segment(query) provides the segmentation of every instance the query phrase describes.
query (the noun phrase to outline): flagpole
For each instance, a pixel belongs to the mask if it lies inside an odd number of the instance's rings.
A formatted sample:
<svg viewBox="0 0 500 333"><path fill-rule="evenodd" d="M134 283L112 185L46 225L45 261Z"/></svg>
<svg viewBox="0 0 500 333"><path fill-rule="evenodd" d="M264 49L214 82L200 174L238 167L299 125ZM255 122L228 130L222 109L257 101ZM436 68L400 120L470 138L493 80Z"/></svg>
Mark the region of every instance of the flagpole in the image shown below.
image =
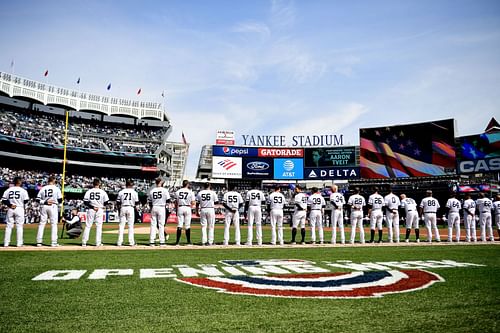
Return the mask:
<svg viewBox="0 0 500 333"><path fill-rule="evenodd" d="M65 179L66 171L67 149L68 130L69 116L69 112L67 109L65 112L65 125L64 140L63 161L63 168L62 179L61 183L62 203L60 213L60 220L62 224L63 222L64 207L65 191ZM61 232L61 238L63 237L64 227L64 223Z"/></svg>

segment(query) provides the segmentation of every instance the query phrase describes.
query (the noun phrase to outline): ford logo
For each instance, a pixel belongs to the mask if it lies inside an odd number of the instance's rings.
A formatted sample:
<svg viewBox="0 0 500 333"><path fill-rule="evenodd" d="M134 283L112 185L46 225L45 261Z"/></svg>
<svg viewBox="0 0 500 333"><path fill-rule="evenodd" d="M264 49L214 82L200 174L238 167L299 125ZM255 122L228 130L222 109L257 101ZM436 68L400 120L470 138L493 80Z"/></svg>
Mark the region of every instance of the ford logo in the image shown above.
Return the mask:
<svg viewBox="0 0 500 333"><path fill-rule="evenodd" d="M260 161L256 161L248 163L247 164L247 168L254 171L261 171L269 169L269 167L270 167L268 163Z"/></svg>

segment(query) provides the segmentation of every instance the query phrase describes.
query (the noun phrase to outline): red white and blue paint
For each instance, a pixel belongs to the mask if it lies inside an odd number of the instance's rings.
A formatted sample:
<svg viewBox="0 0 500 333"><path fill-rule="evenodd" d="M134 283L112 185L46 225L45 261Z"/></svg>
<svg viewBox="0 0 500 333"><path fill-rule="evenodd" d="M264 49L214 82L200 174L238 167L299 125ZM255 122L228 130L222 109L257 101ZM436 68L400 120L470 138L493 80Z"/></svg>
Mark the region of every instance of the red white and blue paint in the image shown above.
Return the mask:
<svg viewBox="0 0 500 333"><path fill-rule="evenodd" d="M335 299L358 298L369 298L380 297L389 294L408 292L424 289L437 282L444 282L443 278L436 274L420 269L407 269L403 270L369 271L292 274L268 276L240 276L218 277L193 277L177 278L176 280L190 285L218 290L223 293L270 297L311 298L326 298ZM226 265L243 266L259 266L263 264L283 264L284 260L276 261L223 261ZM298 262L294 260L287 263Z"/></svg>

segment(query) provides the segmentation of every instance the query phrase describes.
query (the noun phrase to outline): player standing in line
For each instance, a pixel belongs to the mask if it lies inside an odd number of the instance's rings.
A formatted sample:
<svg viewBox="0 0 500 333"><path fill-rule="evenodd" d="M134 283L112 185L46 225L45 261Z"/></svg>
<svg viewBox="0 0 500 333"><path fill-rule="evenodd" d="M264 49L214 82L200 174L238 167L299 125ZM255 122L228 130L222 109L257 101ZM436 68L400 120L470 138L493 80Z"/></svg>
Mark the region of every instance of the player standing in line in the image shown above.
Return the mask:
<svg viewBox="0 0 500 333"><path fill-rule="evenodd" d="M500 239L500 194L497 194L495 201L493 202L493 206L497 230L499 237L499 241Z"/></svg>
<svg viewBox="0 0 500 333"><path fill-rule="evenodd" d="M269 194L269 202L268 204L270 212L271 236L271 244L276 246L276 227L277 229L277 235L278 241L280 245L284 245L283 234L283 208L285 204L286 200L284 196L281 192L280 186L276 186L273 193Z"/></svg>
<svg viewBox="0 0 500 333"><path fill-rule="evenodd" d="M161 178L157 178L155 181L156 186L149 191L148 196L148 201L150 205L151 209L150 237L150 246L155 247L156 236L157 232L159 238L160 246L165 246L165 225L167 217L166 210L167 205L170 201L170 195L167 189L163 185L163 181Z"/></svg>
<svg viewBox="0 0 500 333"><path fill-rule="evenodd" d="M204 183L204 189L198 193L196 198L200 219L201 228L202 232L202 245L213 245L214 241L215 214L215 204L218 203L218 197L216 192L212 191L210 183ZM207 234L207 225L208 227L208 237Z"/></svg>
<svg viewBox="0 0 500 333"><path fill-rule="evenodd" d="M54 247L60 246L58 244L58 207L62 202L62 194L59 188L55 184L55 177L51 175L48 179L48 184L42 187L38 193L36 200L42 206L40 211L40 221L37 233L36 242L38 247L42 247L44 229L48 220L51 225L51 246Z"/></svg>
<svg viewBox="0 0 500 333"><path fill-rule="evenodd" d="M257 189L253 189L248 191L246 195L245 208L246 216L247 214L248 228L247 241L244 245L252 245L253 239L253 225L255 222L256 228L256 236L258 245L262 245L262 205L265 201L265 197L263 192Z"/></svg>
<svg viewBox="0 0 500 333"><path fill-rule="evenodd" d="M295 188L294 205L294 213L292 219L292 237L291 244L296 244L297 227L300 225L301 231L301 244L305 244L305 236L306 232L305 228L307 207L307 195L301 191L303 190L298 184Z"/></svg>
<svg viewBox="0 0 500 333"><path fill-rule="evenodd" d="M25 211L24 207L29 200L29 196L26 190L21 187L22 183L22 177L15 177L13 180L14 185L6 190L3 194L2 199L2 203L8 207L8 208L5 220L6 224L4 239L4 247L8 247L10 243L13 226L16 224L17 247L23 247L23 227L25 219Z"/></svg>
<svg viewBox="0 0 500 333"><path fill-rule="evenodd" d="M134 183L130 178L126 182L126 188L121 190L118 194L117 199L117 203L119 207L119 215L120 219L118 239L117 242L117 246L122 246L124 234L125 224L129 225L128 226L128 240L130 246L135 246L134 229L135 211L135 207L139 205L139 201L138 194L134 189Z"/></svg>
<svg viewBox="0 0 500 333"><path fill-rule="evenodd" d="M431 227L434 229L437 243L440 242L440 236L439 231L437 227L437 213L440 207L438 200L432 197L432 191L427 189L426 193L427 197L423 198L420 204L420 212L423 217L426 227L428 235L428 242L431 243L432 241L432 231Z"/></svg>
<svg viewBox="0 0 500 333"><path fill-rule="evenodd" d="M405 238L405 242L409 243L409 237L411 232L411 228L415 228L416 242L418 243L420 242L419 235L419 219L417 209L417 204L414 199L408 197L404 194L400 194L401 202L401 207L405 210L406 232Z"/></svg>
<svg viewBox="0 0 500 333"><path fill-rule="evenodd" d="M223 205L225 208L225 219L224 238L223 245L227 246L229 243L230 235L229 231L231 223L233 223L235 230L235 241L236 245L240 245L241 238L240 233L240 218L239 209L243 206L244 202L242 197L240 193L235 191L235 186L231 185L228 192L225 193L223 197Z"/></svg>
<svg viewBox="0 0 500 333"><path fill-rule="evenodd" d="M479 195L479 199L476 200L476 206L479 212L480 223L481 233L481 240L486 243L487 237L487 232L491 241L494 241L492 226L492 222L491 211L493 209L493 205L491 200L485 196L485 194L481 192Z"/></svg>
<svg viewBox="0 0 500 333"><path fill-rule="evenodd" d="M194 193L190 190L190 183L188 180L184 180L182 186L184 186L175 193L176 201L177 215L178 221L176 237L176 241L175 245L179 245L180 240L183 226L185 228L185 232L188 245L191 245L190 230L191 221L192 215L192 208L195 204L195 197Z"/></svg>
<svg viewBox="0 0 500 333"><path fill-rule="evenodd" d="M351 211L350 216L351 224L352 226L350 243L354 245L356 233L356 227L359 226L360 232L360 243L363 244L365 243L363 221L363 210L366 205L366 202L363 196L360 195L360 189L356 187L354 190L354 194L349 197L348 202Z"/></svg>
<svg viewBox="0 0 500 333"><path fill-rule="evenodd" d="M316 233L315 229L318 228L319 242L321 244L323 244L324 239L323 224L324 208L326 205L326 203L318 188L314 187L312 189L312 195L308 197L307 206L308 204L310 227L311 225L311 238L312 244L316 244Z"/></svg>
<svg viewBox="0 0 500 333"><path fill-rule="evenodd" d="M446 204L448 228L448 242L452 242L453 227L455 227L456 235L456 241L459 242L460 240L460 216L459 212L461 208L461 204L456 197L455 193L451 193L449 198ZM446 216L443 216L443 219L446 220Z"/></svg>
<svg viewBox="0 0 500 333"><path fill-rule="evenodd" d="M477 241L476 230L476 222L475 218L476 210L476 204L474 200L472 200L470 194L466 194L466 199L463 204L463 208L464 212L463 214L464 218L464 222L466 230L466 242L471 242L471 240L475 242Z"/></svg>
<svg viewBox="0 0 500 333"><path fill-rule="evenodd" d="M388 229L388 234L389 242L392 243L393 241L393 233L394 235L395 243L399 243L400 239L399 216L399 209L401 204L398 196L394 194L392 189L390 189L390 192L384 197L386 221Z"/></svg>
<svg viewBox="0 0 500 333"><path fill-rule="evenodd" d="M345 243L344 221L343 210L343 206L346 204L344 196L338 192L338 188L337 185L334 185L330 187L332 192L330 196L330 201L332 205L331 220L332 232L332 236L331 243L336 245L337 232L336 228L338 224L341 239L341 244Z"/></svg>
<svg viewBox="0 0 500 333"><path fill-rule="evenodd" d="M83 200L84 204L88 207L87 212L86 226L83 234L82 241L82 246L85 247L89 239L90 231L94 221L96 225L96 246L102 246L102 227L104 219L104 210L105 206L109 200L109 198L106 192L100 188L101 184L99 179L95 178L93 181L93 188L88 190L85 194Z"/></svg>
<svg viewBox="0 0 500 333"><path fill-rule="evenodd" d="M378 232L378 243L382 243L382 230L383 214L382 210L384 206L384 199L378 192L380 188L376 187L374 189L374 193L369 196L368 200L368 204L369 208L368 215L370 218L370 239L369 243L374 243L375 229L377 226Z"/></svg>

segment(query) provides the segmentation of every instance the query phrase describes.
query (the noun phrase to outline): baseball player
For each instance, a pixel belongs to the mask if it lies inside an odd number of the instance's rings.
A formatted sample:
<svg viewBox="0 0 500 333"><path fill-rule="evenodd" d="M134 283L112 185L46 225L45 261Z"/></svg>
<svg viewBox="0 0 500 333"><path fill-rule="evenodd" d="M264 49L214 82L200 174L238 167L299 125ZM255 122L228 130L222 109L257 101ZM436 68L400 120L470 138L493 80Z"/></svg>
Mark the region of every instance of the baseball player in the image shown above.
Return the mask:
<svg viewBox="0 0 500 333"><path fill-rule="evenodd" d="M459 242L460 240L460 215L459 213L461 208L461 204L456 197L455 193L451 193L449 198L446 204L447 217L443 215L443 221L447 219L448 225L448 242L452 242L453 227L455 227L456 235L456 241Z"/></svg>
<svg viewBox="0 0 500 333"><path fill-rule="evenodd" d="M302 192L302 187L298 185L295 187L294 206L294 213L292 219L292 239L291 244L296 244L297 227L300 225L301 231L301 244L305 244L305 233L306 235L305 227L307 208L307 195Z"/></svg>
<svg viewBox="0 0 500 333"><path fill-rule="evenodd" d="M341 241L341 245L345 243L344 221L343 210L343 206L346 204L344 196L338 192L338 188L337 185L332 185L331 190L332 192L330 196L330 200L332 207L331 218L332 232L332 236L331 243L336 245L337 233L337 224L340 232Z"/></svg>
<svg viewBox="0 0 500 333"><path fill-rule="evenodd" d="M356 233L356 227L359 226L360 234L360 243L364 244L365 240L364 236L363 219L363 210L366 205L366 202L363 196L360 195L360 189L356 187L354 190L354 194L350 196L347 203L350 207L351 211L350 218L352 227L351 234L350 243L354 245Z"/></svg>
<svg viewBox="0 0 500 333"><path fill-rule="evenodd" d="M182 185L184 186L175 193L178 223L177 227L176 240L176 244L174 245L179 245L180 240L183 226L185 229L186 239L188 245L191 245L190 233L190 229L192 213L192 208L195 204L196 199L194 194L190 188L190 183L188 180L184 180Z"/></svg>
<svg viewBox="0 0 500 333"><path fill-rule="evenodd" d="M104 218L104 210L105 206L109 200L109 198L106 192L100 188L101 184L99 179L95 178L93 181L93 188L88 190L85 194L83 200L86 207L87 205L87 213L86 226L83 234L82 241L82 245L83 247L87 246L87 242L89 239L90 231L94 221L96 225L96 246L102 246L102 226Z"/></svg>
<svg viewBox="0 0 500 333"><path fill-rule="evenodd" d="M5 220L6 224L4 239L4 247L8 247L10 243L13 226L16 224L17 240L17 247L23 247L23 227L25 219L25 212L24 207L29 200L29 196L26 190L21 187L22 183L22 177L16 177L13 179L14 185L5 191L2 196L2 203L8 207L8 208Z"/></svg>
<svg viewBox="0 0 500 333"><path fill-rule="evenodd" d="M322 245L324 240L323 226L323 222L324 208L326 205L326 203L318 188L314 187L312 189L312 195L308 197L308 201L307 201L309 213L309 218L311 229L311 238L312 244L316 244L316 233L315 229L318 228L319 241Z"/></svg>
<svg viewBox="0 0 500 333"><path fill-rule="evenodd" d="M170 195L167 189L163 185L163 179L158 178L154 181L156 186L149 191L148 196L148 201L151 207L150 239L150 246L155 247L156 235L158 233L159 240L160 246L165 246L165 225L167 217L167 205L170 201Z"/></svg>
<svg viewBox="0 0 500 333"><path fill-rule="evenodd" d="M245 245L252 245L253 237L253 227L254 221L256 226L256 236L258 245L262 245L262 205L265 201L265 197L263 192L257 189L253 189L248 191L246 195L245 208L245 212L247 216L248 226L247 243L246 241Z"/></svg>
<svg viewBox="0 0 500 333"><path fill-rule="evenodd" d="M388 229L388 234L389 242L392 243L393 241L393 234L396 243L399 243L400 238L399 219L399 210L401 203L399 197L393 193L393 190L391 189L389 194L384 197L386 222Z"/></svg>
<svg viewBox="0 0 500 333"><path fill-rule="evenodd" d="M225 193L223 197L223 205L225 208L225 219L224 238L223 245L227 246L229 244L229 240L230 236L229 231L231 223L233 223L235 230L235 241L236 245L240 245L241 238L240 233L240 220L239 209L243 207L244 202L242 197L240 193L236 192L234 185L231 185L228 192Z"/></svg>
<svg viewBox="0 0 500 333"><path fill-rule="evenodd" d="M439 231L437 227L437 213L440 207L438 200L432 197L432 191L427 189L426 193L427 197L423 198L420 204L420 213L424 220L426 227L428 235L428 242L431 243L432 241L432 231L431 227L435 230L436 241L440 242L440 236Z"/></svg>
<svg viewBox="0 0 500 333"><path fill-rule="evenodd" d="M499 237L499 241L500 239L500 194L498 195L497 195L494 202L493 203L493 207L495 218L497 229L497 230Z"/></svg>
<svg viewBox="0 0 500 333"><path fill-rule="evenodd" d="M139 201L138 194L134 189L134 182L129 179L126 182L126 188L121 190L118 194L117 199L117 203L119 207L119 214L120 218L119 231L118 237L117 246L122 246L125 226L125 224L128 224L128 240L130 246L135 246L134 233L135 207L139 205Z"/></svg>
<svg viewBox="0 0 500 333"><path fill-rule="evenodd" d="M464 222L466 230L466 241L468 242L472 241L477 242L476 231L476 222L475 218L476 212L476 205L475 201L471 198L470 194L466 194L465 200L463 204L463 210Z"/></svg>
<svg viewBox="0 0 500 333"><path fill-rule="evenodd" d="M55 184L55 177L51 175L48 179L48 184L41 188L37 196L36 201L42 206L40 210L40 222L38 228L36 240L38 248L42 246L44 229L48 220L51 225L51 246L54 247L60 246L58 244L58 207L62 202L62 194L59 188Z"/></svg>
<svg viewBox="0 0 500 333"><path fill-rule="evenodd" d="M487 236L487 232L491 241L494 241L493 231L492 228L491 211L493 208L493 204L491 200L485 196L483 192L479 193L479 197L476 201L476 206L479 212L480 225L481 231L481 240L486 243Z"/></svg>
<svg viewBox="0 0 500 333"><path fill-rule="evenodd" d="M276 226L277 228L277 235L278 241L280 245L284 245L283 234L283 208L286 202L284 195L282 194L279 186L276 186L273 193L270 194L268 200L269 200L268 204L270 213L271 235L271 244L276 246Z"/></svg>
<svg viewBox="0 0 500 333"><path fill-rule="evenodd" d="M204 184L204 189L198 193L196 197L197 205L199 213L202 233L202 245L213 245L214 241L215 212L215 204L218 203L218 197L216 193L211 190L211 186L208 182ZM207 225L208 227L208 238L207 235Z"/></svg>
<svg viewBox="0 0 500 333"><path fill-rule="evenodd" d="M375 229L377 226L378 232L378 243L382 243L382 230L383 214L382 210L385 204L384 199L378 192L380 188L376 187L374 189L374 193L369 196L368 200L368 204L369 208L368 215L370 219L370 239L369 243L374 243Z"/></svg>
<svg viewBox="0 0 500 333"><path fill-rule="evenodd" d="M409 237L411 232L411 228L415 228L416 242L418 243L420 242L419 235L419 219L417 209L417 204L414 199L408 197L404 194L400 194L401 201L401 207L404 209L405 213L406 229L405 242L409 243Z"/></svg>

